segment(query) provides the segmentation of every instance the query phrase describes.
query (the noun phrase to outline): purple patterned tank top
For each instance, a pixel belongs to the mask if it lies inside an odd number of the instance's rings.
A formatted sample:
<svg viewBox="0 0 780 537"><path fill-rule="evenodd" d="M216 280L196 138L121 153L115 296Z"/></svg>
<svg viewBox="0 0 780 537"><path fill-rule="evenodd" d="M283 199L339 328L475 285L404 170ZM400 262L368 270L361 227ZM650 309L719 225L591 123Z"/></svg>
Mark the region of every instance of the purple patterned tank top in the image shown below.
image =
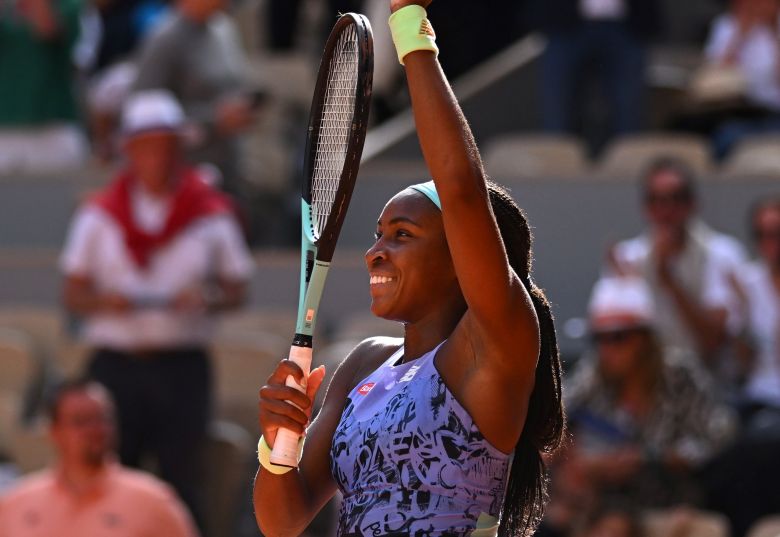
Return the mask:
<svg viewBox="0 0 780 537"><path fill-rule="evenodd" d="M434 365L434 356L440 346L412 362L397 364L403 355L403 347L351 391L331 445L331 471L343 494L338 533L339 537L403 535L432 537L471 535L478 524L499 516L508 476L510 457L492 446L482 435L467 412L450 393Z"/></svg>

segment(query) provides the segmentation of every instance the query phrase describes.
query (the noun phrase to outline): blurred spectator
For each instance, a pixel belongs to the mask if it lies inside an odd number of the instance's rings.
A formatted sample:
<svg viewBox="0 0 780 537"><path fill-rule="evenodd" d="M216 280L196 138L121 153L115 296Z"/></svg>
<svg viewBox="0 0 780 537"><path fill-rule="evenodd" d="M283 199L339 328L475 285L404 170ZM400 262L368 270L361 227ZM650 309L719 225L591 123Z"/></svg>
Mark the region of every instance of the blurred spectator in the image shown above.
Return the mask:
<svg viewBox="0 0 780 537"><path fill-rule="evenodd" d="M511 44L528 30L522 23L522 3L515 0L482 0L478 2L467 0L448 0L440 3L434 2L428 8L431 20L436 22L437 39L441 44L441 49L448 52L439 58L443 68L451 80L461 75ZM463 35L469 35L469 39L464 39Z"/></svg>
<svg viewBox="0 0 780 537"><path fill-rule="evenodd" d="M103 38L100 42L95 65L96 70L100 71L118 62L128 59L135 51L142 38L154 25L162 14L167 11L169 0L93 0L100 17Z"/></svg>
<svg viewBox="0 0 780 537"><path fill-rule="evenodd" d="M268 43L269 48L273 51L288 51L294 48L296 35L298 28L299 16L302 0L269 0L266 4L266 9L265 20L267 21Z"/></svg>
<svg viewBox="0 0 780 537"><path fill-rule="evenodd" d="M194 537L198 534L187 511L168 486L149 475L124 468L115 462L114 449L115 432L114 409L106 389L94 382L74 381L61 386L54 395L50 407L50 438L57 452L57 463L51 468L25 478L0 498L0 535L11 537L53 536L64 537L89 537L101 535L113 535L119 537L143 537L154 535L169 537Z"/></svg>
<svg viewBox="0 0 780 537"><path fill-rule="evenodd" d="M227 0L177 0L172 15L155 28L142 46L134 90L156 89L163 88L171 91L181 103L188 118L202 127L200 139L189 153L192 162L208 162L218 167L222 174L225 190L233 194L240 194L240 172L241 156L239 135L250 127L255 118L255 103L248 88L246 78L248 67L235 25L223 11Z"/></svg>
<svg viewBox="0 0 780 537"><path fill-rule="evenodd" d="M778 34L780 30L780 2L776 0L731 0L729 11L715 20L705 50L708 61L724 70L735 69L744 80L744 92L747 99L755 108L750 110L751 118L735 118L722 124L716 131L714 140L716 154L721 157L741 139L752 134L780 131L780 51L777 46Z"/></svg>
<svg viewBox="0 0 780 537"><path fill-rule="evenodd" d="M599 77L610 115L607 136L615 135L638 130L643 124L644 77L647 40L658 31L660 11L656 0L532 0L531 5L532 19L549 41L542 59L541 94L544 129L551 132L571 132L577 129L576 123L582 112L577 106L582 99L585 74L596 73Z"/></svg>
<svg viewBox="0 0 780 537"><path fill-rule="evenodd" d="M634 510L630 508L624 508L617 504L613 505L609 504L600 507L592 513L590 515L582 531L576 533L576 537L644 537L645 533L643 529L639 514Z"/></svg>
<svg viewBox="0 0 780 537"><path fill-rule="evenodd" d="M302 0L269 0L266 5L269 40L270 49L274 51L287 51L294 48L296 37L299 32L299 25ZM339 13L357 12L362 14L364 0L327 0L324 19L322 25L322 43L326 39Z"/></svg>
<svg viewBox="0 0 780 537"><path fill-rule="evenodd" d="M93 155L102 163L107 165L113 162L117 156L118 150L116 136L120 116L123 104L130 94L137 75L137 65L131 60L116 63L97 74L90 80L86 93L86 104L88 112Z"/></svg>
<svg viewBox="0 0 780 537"><path fill-rule="evenodd" d="M170 92L153 90L130 96L121 121L128 164L106 188L78 210L70 229L60 264L65 275L64 302L68 310L85 318L84 338L95 350L89 366L89 374L106 385L116 399L120 425L120 456L123 463L137 467L145 454L155 455L162 478L171 483L199 520L199 495L202 490L201 457L210 410L211 392L210 360L207 351L215 312L236 308L244 302L252 263L227 198L206 184L198 170L187 165L181 157L179 133L185 116Z"/></svg>
<svg viewBox="0 0 780 537"><path fill-rule="evenodd" d="M584 356L563 388L573 441L553 479L588 483L598 497L620 497L636 508L663 507L698 500L698 489L691 473L724 446L733 432L734 421L729 410L716 405L710 393L709 377L674 351L661 346L654 328L654 304L650 289L639 277L604 278L595 285L589 308L589 318L594 347L593 354Z"/></svg>
<svg viewBox="0 0 780 537"><path fill-rule="evenodd" d="M73 87L73 48L78 38L81 0L19 0L0 3L0 174L12 172L50 172L81 165L87 153L86 141L78 125L78 116Z"/></svg>
<svg viewBox="0 0 780 537"><path fill-rule="evenodd" d="M745 321L747 338L754 351L752 363L748 365L744 392L743 411L747 422L761 429L771 428L780 438L780 196L761 200L755 206L751 214L751 230L756 243L759 256L755 262L744 268L739 279L746 301Z"/></svg>
<svg viewBox="0 0 780 537"><path fill-rule="evenodd" d="M676 347L702 358L705 364L716 370L718 353L727 339L727 320L736 303L730 283L747 258L742 245L734 238L714 231L696 217L697 203L693 173L682 163L672 159L660 159L649 166L642 179L641 187L644 214L649 228L638 237L618 243L612 250L606 273L641 275L649 285L656 304L655 328L663 344Z"/></svg>

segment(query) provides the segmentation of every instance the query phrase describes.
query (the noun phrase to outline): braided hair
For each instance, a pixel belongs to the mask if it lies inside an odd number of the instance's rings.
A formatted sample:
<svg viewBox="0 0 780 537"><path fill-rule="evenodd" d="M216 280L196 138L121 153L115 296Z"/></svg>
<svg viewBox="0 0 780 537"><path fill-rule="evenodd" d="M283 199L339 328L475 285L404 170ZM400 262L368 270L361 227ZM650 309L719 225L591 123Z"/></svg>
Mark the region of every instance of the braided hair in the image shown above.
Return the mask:
<svg viewBox="0 0 780 537"><path fill-rule="evenodd" d="M547 480L545 463L542 458L542 453L552 453L561 443L565 428L565 418L561 390L561 368L559 352L550 304L542 291L531 279L532 261L532 233L525 214L503 187L488 180L489 198L507 254L510 265L521 280L529 293L539 321L540 335L540 349L535 374L535 384L530 397L528 411L524 427L515 449L505 495L501 520L498 532L499 537L531 536L542 517L547 496Z"/></svg>

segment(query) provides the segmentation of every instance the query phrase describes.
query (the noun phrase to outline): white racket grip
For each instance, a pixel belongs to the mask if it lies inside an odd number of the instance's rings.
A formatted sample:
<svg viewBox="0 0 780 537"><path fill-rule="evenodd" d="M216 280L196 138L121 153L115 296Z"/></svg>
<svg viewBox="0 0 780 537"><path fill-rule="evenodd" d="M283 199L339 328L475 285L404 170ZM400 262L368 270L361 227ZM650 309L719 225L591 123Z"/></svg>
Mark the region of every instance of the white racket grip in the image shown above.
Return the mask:
<svg viewBox="0 0 780 537"><path fill-rule="evenodd" d="M277 433L272 451L270 457L270 461L274 464L291 467L298 467L298 446L300 435L288 429L280 428ZM308 376L310 372L312 357L312 348L293 345L290 349L288 359L294 362L303 370L304 376L302 385L298 384L292 376L288 375L286 382L287 386L295 388L305 394Z"/></svg>

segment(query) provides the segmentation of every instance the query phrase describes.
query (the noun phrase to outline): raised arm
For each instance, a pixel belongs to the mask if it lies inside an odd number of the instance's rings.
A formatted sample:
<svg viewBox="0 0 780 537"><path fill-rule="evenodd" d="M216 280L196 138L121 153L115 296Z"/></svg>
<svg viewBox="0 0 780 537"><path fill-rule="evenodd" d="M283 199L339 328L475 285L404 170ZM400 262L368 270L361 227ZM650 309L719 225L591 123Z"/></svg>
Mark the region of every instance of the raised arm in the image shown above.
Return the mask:
<svg viewBox="0 0 780 537"><path fill-rule="evenodd" d="M424 157L441 199L446 236L460 285L472 316L479 326L490 330L490 337L499 345L512 342L505 348L519 350L538 350L538 323L528 292L511 269L490 204L483 167L473 136L434 52L421 50L406 54L404 60L418 136ZM412 4L428 7L430 0L393 0L390 10L395 11Z"/></svg>

